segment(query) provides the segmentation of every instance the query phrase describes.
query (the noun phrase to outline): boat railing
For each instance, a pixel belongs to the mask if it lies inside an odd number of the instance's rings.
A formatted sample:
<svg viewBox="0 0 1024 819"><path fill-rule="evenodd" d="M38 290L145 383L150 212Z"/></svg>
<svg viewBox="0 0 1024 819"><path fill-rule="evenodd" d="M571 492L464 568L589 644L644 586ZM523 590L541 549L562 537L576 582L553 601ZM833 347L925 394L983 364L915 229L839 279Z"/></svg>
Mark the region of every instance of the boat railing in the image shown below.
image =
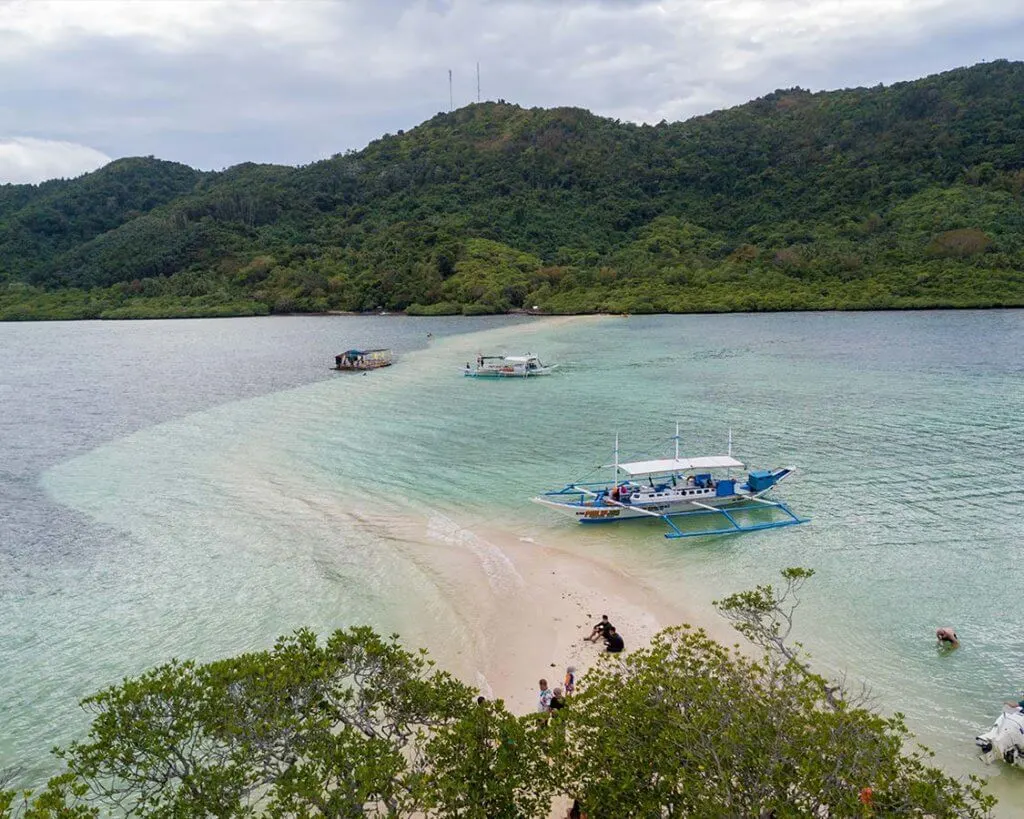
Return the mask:
<svg viewBox="0 0 1024 819"><path fill-rule="evenodd" d="M597 491L606 489L611 482L607 481L583 482L577 482L567 485L561 489L544 491L542 494L546 496L551 496L581 494L581 490Z"/></svg>
<svg viewBox="0 0 1024 819"><path fill-rule="evenodd" d="M688 476L678 473L663 475L655 478L658 482L648 487L648 482L639 480L648 478L648 476L635 475L629 478L621 478L617 481L603 480L588 482L575 482L566 485L560 489L547 491L541 494L548 495L575 494L578 488L592 489L597 488L605 488L614 485L628 484L641 491L646 488L661 489L665 490L675 488L680 484L701 488L713 488L713 484L709 483L702 487L695 482L687 482ZM671 482L674 477L676 483Z"/></svg>

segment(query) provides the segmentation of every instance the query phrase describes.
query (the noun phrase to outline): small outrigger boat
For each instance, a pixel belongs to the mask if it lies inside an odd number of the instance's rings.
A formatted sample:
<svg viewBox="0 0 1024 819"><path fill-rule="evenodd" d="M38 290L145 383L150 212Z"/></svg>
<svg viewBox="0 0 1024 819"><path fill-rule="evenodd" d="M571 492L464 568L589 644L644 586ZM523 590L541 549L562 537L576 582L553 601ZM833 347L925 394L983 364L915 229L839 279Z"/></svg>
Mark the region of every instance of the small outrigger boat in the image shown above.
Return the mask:
<svg viewBox="0 0 1024 819"><path fill-rule="evenodd" d="M335 370L370 370L390 366L393 362L393 355L391 349L372 349L362 350L352 349L335 356Z"/></svg>
<svg viewBox="0 0 1024 819"><path fill-rule="evenodd" d="M467 362L463 372L465 376L479 378L518 378L550 374L557 365L544 365L536 355L528 354L521 356L477 356L475 368Z"/></svg>
<svg viewBox="0 0 1024 819"><path fill-rule="evenodd" d="M986 763L992 762L997 756L1008 764L1024 767L1024 709L1007 704L990 729L986 732L977 736L975 741L980 750L982 757Z"/></svg>
<svg viewBox="0 0 1024 819"><path fill-rule="evenodd" d="M731 470L745 470L744 464L732 456L731 432L727 455L680 458L677 426L674 457L623 463L619 463L618 436L615 443L614 479L610 481L569 484L560 489L545 492L533 500L568 515L585 524L613 522L651 517L663 520L670 529L666 538L679 538L753 531L800 524L809 521L792 512L785 503L763 497L796 470L792 467L748 471L745 477L732 477ZM671 518L713 515L723 524L713 529L681 530ZM767 519L747 520L749 512L773 510L782 514Z"/></svg>

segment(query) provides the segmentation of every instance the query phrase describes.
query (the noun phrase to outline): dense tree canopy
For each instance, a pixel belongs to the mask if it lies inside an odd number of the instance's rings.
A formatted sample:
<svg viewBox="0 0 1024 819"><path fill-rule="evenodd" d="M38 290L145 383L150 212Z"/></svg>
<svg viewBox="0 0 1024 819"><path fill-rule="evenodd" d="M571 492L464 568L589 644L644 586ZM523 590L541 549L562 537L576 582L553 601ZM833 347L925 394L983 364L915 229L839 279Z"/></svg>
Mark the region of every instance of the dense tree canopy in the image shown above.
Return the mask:
<svg viewBox="0 0 1024 819"><path fill-rule="evenodd" d="M480 103L437 116L408 132L384 136L363 149L297 168L247 164L211 174L152 159L124 159L78 179L0 188L0 318L180 315L386 309L425 313L500 312L536 305L548 312L777 310L788 309L1022 305L1024 295L1024 64L996 61L892 86L814 93L797 88L776 91L745 105L678 123L641 126L603 119L579 109L526 109L503 103Z"/></svg>
<svg viewBox="0 0 1024 819"><path fill-rule="evenodd" d="M974 777L962 782L929 765L926 749L912 749L901 716L886 718L854 702L841 688L812 673L787 640L798 589L812 572L790 568L782 594L767 585L729 597L718 606L766 654L756 659L716 643L703 632L684 626L663 631L646 648L625 656L606 654L562 710L516 717L501 702L475 701L475 692L433 667L423 652L412 653L364 628L337 631L322 643L308 630L284 638L271 650L206 664L174 661L87 698L82 704L95 715L88 738L57 751L67 769L38 794L17 794L0 775L0 819L91 819L107 811L141 817L460 817L464 819L517 819L548 816L554 796L578 800L592 819L635 817L814 817L829 816L988 817L994 802Z"/></svg>
<svg viewBox="0 0 1024 819"><path fill-rule="evenodd" d="M902 751L911 738L900 717L886 718L863 708L844 705L828 708L822 681L794 664L753 661L712 641L701 631L683 627L660 633L650 648L630 654L622 663L605 663L587 675L585 688L557 723L563 737L562 785L572 787L592 819L619 819L623 817L838 817L871 816L963 817L986 816L989 803L975 783L964 784L928 766L924 753Z"/></svg>

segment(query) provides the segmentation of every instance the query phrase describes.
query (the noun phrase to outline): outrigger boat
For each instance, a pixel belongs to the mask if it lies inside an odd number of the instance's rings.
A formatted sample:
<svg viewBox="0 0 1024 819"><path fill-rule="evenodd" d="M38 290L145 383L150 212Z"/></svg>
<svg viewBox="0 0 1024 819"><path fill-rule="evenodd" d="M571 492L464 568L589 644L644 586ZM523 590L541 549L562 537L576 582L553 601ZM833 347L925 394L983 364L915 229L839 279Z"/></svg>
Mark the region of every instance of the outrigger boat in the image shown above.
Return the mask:
<svg viewBox="0 0 1024 819"><path fill-rule="evenodd" d="M521 356L477 356L475 368L467 362L464 371L464 376L480 378L525 377L550 374L557 365L544 365L536 355L528 354Z"/></svg>
<svg viewBox="0 0 1024 819"><path fill-rule="evenodd" d="M380 349L367 349L363 350L353 349L335 356L335 370L360 370L364 371L389 366L393 363L393 355L390 349L378 348Z"/></svg>
<svg viewBox="0 0 1024 819"><path fill-rule="evenodd" d="M663 520L670 529L666 538L680 538L762 530L805 523L809 519L799 517L783 502L763 497L796 470L792 467L748 471L744 479L732 477L731 469L745 469L744 464L732 456L731 432L727 455L682 458L679 453L679 436L677 427L674 457L623 463L619 462L618 435L615 444L614 478L611 482L573 483L537 496L534 501L568 515L585 524L604 523L648 517ZM723 524L714 529L680 530L671 517L715 515ZM750 522L744 520L748 511L770 509L781 513L782 517Z"/></svg>

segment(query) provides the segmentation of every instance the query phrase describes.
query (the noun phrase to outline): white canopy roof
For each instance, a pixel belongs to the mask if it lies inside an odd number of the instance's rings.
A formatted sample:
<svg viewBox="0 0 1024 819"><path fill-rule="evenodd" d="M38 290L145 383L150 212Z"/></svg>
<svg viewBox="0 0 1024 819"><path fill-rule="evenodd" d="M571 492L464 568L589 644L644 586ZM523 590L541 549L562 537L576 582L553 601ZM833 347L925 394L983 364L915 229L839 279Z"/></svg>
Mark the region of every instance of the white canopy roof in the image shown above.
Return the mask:
<svg viewBox="0 0 1024 819"><path fill-rule="evenodd" d="M623 463L619 464L619 469L630 476L698 470L734 468L744 468L744 464L730 456L705 456L707 457L683 458L678 459L672 458Z"/></svg>

